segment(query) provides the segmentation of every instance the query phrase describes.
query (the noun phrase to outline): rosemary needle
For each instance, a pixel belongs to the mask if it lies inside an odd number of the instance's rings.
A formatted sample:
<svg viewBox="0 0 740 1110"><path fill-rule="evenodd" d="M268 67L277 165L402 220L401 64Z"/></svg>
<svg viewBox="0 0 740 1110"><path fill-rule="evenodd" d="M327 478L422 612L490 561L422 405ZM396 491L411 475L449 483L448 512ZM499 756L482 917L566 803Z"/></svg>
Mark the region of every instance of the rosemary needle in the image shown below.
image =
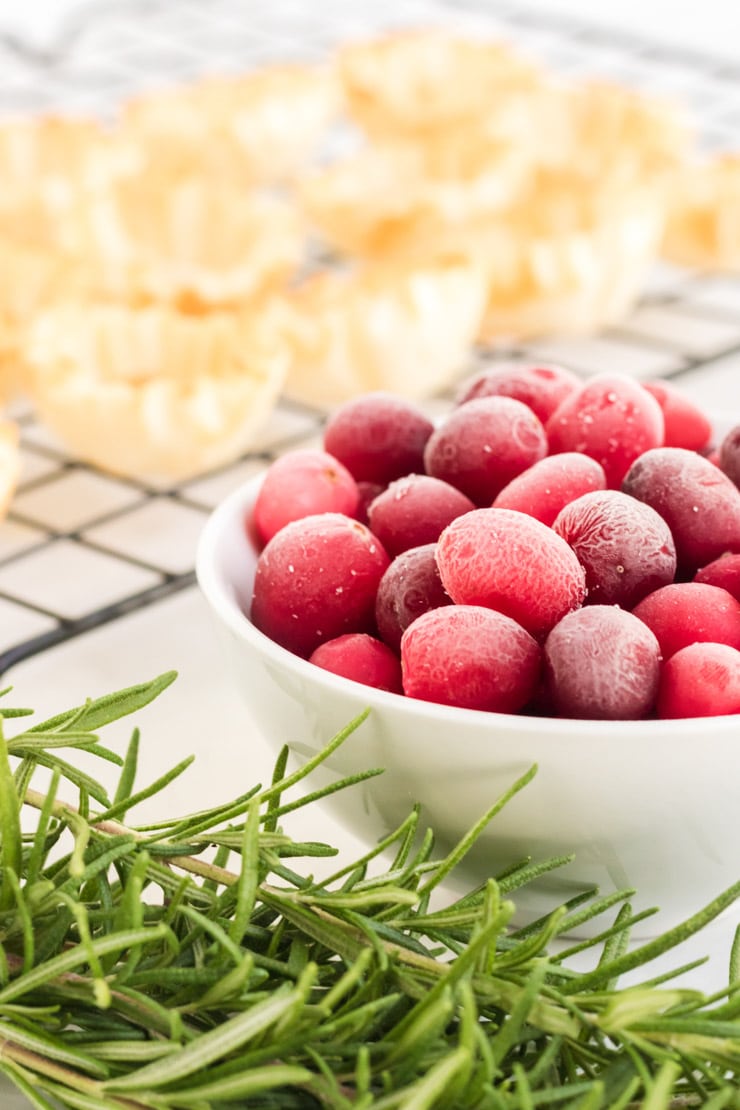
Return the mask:
<svg viewBox="0 0 740 1110"><path fill-rule="evenodd" d="M330 845L294 842L280 822L300 806L317 806L329 790L351 789L375 770L298 798L285 796L358 727L364 716L348 724L309 765L288 773L285 749L269 786L197 814L138 827L126 816L138 801L158 793L186 768L183 762L149 786L135 787L138 729L123 761L98 743L97 730L150 702L175 677L169 673L148 683L97 699L0 741L0 1069L39 1110L205 1110L244 1107L253 1110L530 1110L544 1106L600 1110L740 1107L740 930L729 956L730 984L712 997L663 983L671 974L620 989L619 975L643 967L707 923L740 894L739 883L677 928L638 948L629 944L631 891L577 898L524 930L511 926L518 889L569 859L527 860L440 910L429 911L429 895L463 858L481 829L534 774L534 768L508 789L448 855L434 859L433 832L419 828L419 809L359 860L341 864L330 878L318 880L298 862L334 853ZM121 763L120 781L112 801L102 785L57 754L65 746ZM564 928L598 918L595 938L554 955L549 944ZM585 947L593 950L593 968L580 973L567 959ZM46 793L32 788L37 766L52 770ZM21 807L38 814L34 831L22 832ZM0 724L22 713L0 709Z"/></svg>

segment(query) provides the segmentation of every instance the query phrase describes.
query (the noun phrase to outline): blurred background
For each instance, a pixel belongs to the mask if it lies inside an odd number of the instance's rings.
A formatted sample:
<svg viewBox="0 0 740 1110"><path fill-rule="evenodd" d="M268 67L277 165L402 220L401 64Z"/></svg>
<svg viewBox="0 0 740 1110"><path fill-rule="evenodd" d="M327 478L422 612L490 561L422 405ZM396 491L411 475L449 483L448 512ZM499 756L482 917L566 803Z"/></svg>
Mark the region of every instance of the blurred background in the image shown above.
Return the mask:
<svg viewBox="0 0 740 1110"><path fill-rule="evenodd" d="M595 5L587 0L531 0L525 6L529 11L578 17L611 29L630 30L638 34L649 35L660 41L713 51L731 61L738 61L737 50L731 34L740 19L735 5L728 0L709 0L701 5L654 0L649 4L626 0L618 5ZM120 6L107 0L35 0L20 6L9 0L2 0L2 22L5 27L37 43L49 42L70 13ZM485 0L478 5L479 10L492 14L507 6L492 0ZM246 2L241 5L247 17L250 5ZM170 0L170 7L179 7L179 0ZM205 11L210 5L206 2L199 6ZM353 7L352 0L343 7ZM139 8L151 5L139 4Z"/></svg>

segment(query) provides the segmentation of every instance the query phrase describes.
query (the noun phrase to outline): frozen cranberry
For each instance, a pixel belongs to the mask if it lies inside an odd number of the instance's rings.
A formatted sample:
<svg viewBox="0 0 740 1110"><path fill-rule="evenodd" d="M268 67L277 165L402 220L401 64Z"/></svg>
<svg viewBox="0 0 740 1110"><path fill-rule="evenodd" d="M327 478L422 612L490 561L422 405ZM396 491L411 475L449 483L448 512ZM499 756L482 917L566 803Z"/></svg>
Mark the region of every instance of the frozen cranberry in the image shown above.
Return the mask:
<svg viewBox="0 0 740 1110"><path fill-rule="evenodd" d="M349 633L320 644L309 657L309 662L335 674L375 688L395 693L402 693L401 671L400 660L388 646L374 637L364 633Z"/></svg>
<svg viewBox="0 0 740 1110"><path fill-rule="evenodd" d="M616 490L605 490L585 494L567 505L559 514L552 527L573 549L586 573L587 599L589 603L619 605L629 610L647 594L673 581L676 569L676 550L669 528L661 516L647 505Z"/></svg>
<svg viewBox="0 0 740 1110"><path fill-rule="evenodd" d="M664 416L664 446L680 447L697 451L703 451L711 441L712 429L709 420L690 400L669 384L665 382L647 382L642 385L656 400L660 406Z"/></svg>
<svg viewBox="0 0 740 1110"><path fill-rule="evenodd" d="M389 563L388 556L377 539L364 525L341 514L324 513L289 523L269 541L258 559L250 615L256 627L278 643L297 654L307 656L321 643L348 632L370 632L374 630L375 596L379 582Z"/></svg>
<svg viewBox="0 0 740 1110"><path fill-rule="evenodd" d="M347 469L328 453L318 450L297 450L288 453L276 460L267 470L254 507L254 522L260 541L264 544L288 522L324 512L336 512L353 516L358 508L359 496L356 482Z"/></svg>
<svg viewBox="0 0 740 1110"><path fill-rule="evenodd" d="M543 458L511 481L495 498L492 506L522 511L550 526L564 506L587 492L606 489L606 481L603 469L598 462L585 455L571 452Z"/></svg>
<svg viewBox="0 0 740 1110"><path fill-rule="evenodd" d="M443 587L435 558L436 544L430 543L406 551L395 558L385 572L378 586L375 614L378 631L383 640L395 651L399 651L403 632L421 614L435 608L451 604L452 600Z"/></svg>
<svg viewBox="0 0 740 1110"><path fill-rule="evenodd" d="M706 459L694 452L679 448L666 447L647 451L632 464L623 481L622 488L624 492L648 504L662 516L671 530L677 550L679 572L685 576L692 576L698 567L705 565L727 551L740 553L740 492L725 474Z"/></svg>
<svg viewBox="0 0 740 1110"><path fill-rule="evenodd" d="M657 701L657 715L668 719L715 716L740 713L740 652L725 644L703 642L689 645L675 653L663 666Z"/></svg>
<svg viewBox="0 0 740 1110"><path fill-rule="evenodd" d="M740 488L740 424L727 433L721 442L719 449L718 462L720 469L729 477L736 487Z"/></svg>
<svg viewBox="0 0 740 1110"><path fill-rule="evenodd" d="M549 419L546 426L550 452L554 454L566 451L577 451L596 459L604 469L609 488L618 488L631 463L644 451L662 445L664 433L663 416L658 402L639 384L627 377L602 375L592 379L567 397Z"/></svg>
<svg viewBox="0 0 740 1110"><path fill-rule="evenodd" d="M436 542L444 527L459 516L476 508L471 500L448 483L427 475L412 474L394 481L369 505L368 516L369 526L392 557L412 547Z"/></svg>
<svg viewBox="0 0 740 1110"><path fill-rule="evenodd" d="M479 505L489 505L503 487L547 453L547 441L542 423L526 405L507 397L494 396L469 401L454 410L429 438L424 453L424 462L427 473L450 483Z"/></svg>
<svg viewBox="0 0 740 1110"><path fill-rule="evenodd" d="M550 632L544 644L545 677L549 697L558 714L567 717L598 719L636 719L646 716L652 709L657 691L660 667L660 651L657 639L646 625L628 612L612 605L594 605L566 615Z"/></svg>
<svg viewBox="0 0 740 1110"><path fill-rule="evenodd" d="M715 586L689 582L667 585L648 595L634 608L633 613L649 626L659 641L663 658L667 659L684 647L697 642L713 642L726 644L740 649L740 604L727 591Z"/></svg>
<svg viewBox="0 0 740 1110"><path fill-rule="evenodd" d="M526 363L509 363L484 370L464 382L457 399L458 404L483 397L497 395L510 397L527 405L544 424L565 398L581 384L579 378L569 370L556 365L533 365Z"/></svg>
<svg viewBox="0 0 740 1110"><path fill-rule="evenodd" d="M544 636L566 613L582 604L586 593L585 573L573 551L554 531L533 518L517 511L497 508L478 509L458 518L443 531L437 544L437 560L443 585L455 602L459 604L490 607L510 616L536 637Z"/></svg>
<svg viewBox="0 0 740 1110"><path fill-rule="evenodd" d="M359 503L354 516L364 524L368 525L368 511L370 503L386 488L383 484L366 481L357 482L359 499Z"/></svg>
<svg viewBox="0 0 740 1110"><path fill-rule="evenodd" d="M513 620L498 612L477 606L449 606L428 612L417 618L404 633L401 645L402 668L404 692L410 697L473 709L513 713L522 708L536 691L540 670L540 648L532 637Z"/></svg>
<svg viewBox="0 0 740 1110"><path fill-rule="evenodd" d="M699 570L694 577L694 581L719 587L724 589L740 602L740 554L725 554Z"/></svg>
<svg viewBox="0 0 740 1110"><path fill-rule="evenodd" d="M405 399L383 392L373 392L344 403L328 420L324 434L324 448L344 464L357 481L370 481L383 485L408 473L422 471L424 447L433 429L433 424L422 411Z"/></svg>

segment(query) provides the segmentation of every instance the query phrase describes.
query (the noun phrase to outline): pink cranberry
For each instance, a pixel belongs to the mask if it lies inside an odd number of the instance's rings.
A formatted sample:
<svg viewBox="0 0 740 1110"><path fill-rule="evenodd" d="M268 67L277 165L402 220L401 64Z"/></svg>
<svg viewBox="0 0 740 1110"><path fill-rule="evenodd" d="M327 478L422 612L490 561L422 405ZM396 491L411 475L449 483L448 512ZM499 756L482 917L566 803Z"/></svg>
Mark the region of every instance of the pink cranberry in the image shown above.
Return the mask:
<svg viewBox="0 0 740 1110"><path fill-rule="evenodd" d="M557 365L533 365L526 363L510 363L483 370L465 382L457 398L458 404L488 396L507 396L526 404L544 424L563 400L581 384L580 379L570 371Z"/></svg>
<svg viewBox="0 0 740 1110"><path fill-rule="evenodd" d="M408 473L422 471L424 447L433 429L433 424L420 409L407 400L384 391L365 394L342 405L328 420L324 434L324 448L344 464L357 481L369 481L383 485Z"/></svg>
<svg viewBox="0 0 740 1110"><path fill-rule="evenodd" d="M725 644L701 642L689 645L676 652L663 666L657 701L657 715L669 719L714 716L740 713L740 651Z"/></svg>
<svg viewBox="0 0 740 1110"><path fill-rule="evenodd" d="M537 637L544 636L566 613L582 604L586 594L585 573L573 551L555 532L530 516L513 510L489 508L476 510L458 518L444 530L437 544L437 560L443 585L457 604L489 607L508 615Z"/></svg>
<svg viewBox="0 0 740 1110"><path fill-rule="evenodd" d="M319 450L297 450L285 454L274 462L266 472L254 507L254 522L259 538L263 544L270 540L285 524L303 517L324 512L335 512L353 516L357 510L359 499L357 484L347 469L331 455Z"/></svg>
<svg viewBox="0 0 740 1110"><path fill-rule="evenodd" d="M596 461L585 455L569 452L543 458L516 477L498 494L493 503L493 507L516 510L529 514L550 527L563 507L585 493L606 488L606 481L603 469Z"/></svg>
<svg viewBox="0 0 740 1110"><path fill-rule="evenodd" d="M368 510L371 503L386 488L383 484L365 481L357 482L359 500L358 506L354 516L364 524L368 525L369 520L368 515Z"/></svg>
<svg viewBox="0 0 740 1110"><path fill-rule="evenodd" d="M693 581L719 587L724 589L740 603L740 554L727 553L697 571Z"/></svg>
<svg viewBox="0 0 740 1110"><path fill-rule="evenodd" d="M348 632L372 632L374 628L375 597L380 580L389 563L388 556L377 539L364 525L341 514L325 513L289 523L269 541L258 559L251 608L251 618L255 626L276 642L294 653L308 657L319 644Z"/></svg>
<svg viewBox="0 0 740 1110"><path fill-rule="evenodd" d="M401 668L399 659L389 647L372 636L362 633L349 633L320 644L309 657L309 662L335 674L378 689L402 694Z"/></svg>
<svg viewBox="0 0 740 1110"><path fill-rule="evenodd" d="M656 400L660 406L664 416L664 445L699 451L704 450L710 442L712 429L709 419L687 398L667 382L647 382L642 385Z"/></svg>
<svg viewBox="0 0 740 1110"><path fill-rule="evenodd" d="M730 479L736 487L740 488L740 423L727 433L720 444L718 458L719 467Z"/></svg>
<svg viewBox="0 0 740 1110"><path fill-rule="evenodd" d="M395 651L399 651L403 632L421 614L435 608L452 604L452 600L443 587L435 558L436 544L431 543L407 550L393 559L380 581L377 592L375 614L378 631L382 639Z"/></svg>
<svg viewBox="0 0 740 1110"><path fill-rule="evenodd" d="M393 482L368 507L368 525L384 546L389 555L394 556L410 548L436 542L444 527L459 516L475 508L473 502L457 489L445 482L427 475L411 474Z"/></svg>
<svg viewBox="0 0 740 1110"><path fill-rule="evenodd" d="M507 397L495 396L469 401L454 410L430 437L425 448L424 461L427 473L454 486L478 505L489 505L505 485L547 453L547 442L543 426L531 410L520 402Z"/></svg>
<svg viewBox="0 0 740 1110"><path fill-rule="evenodd" d="M582 452L597 460L603 467L609 488L618 488L632 462L645 451L663 444L664 420L659 404L641 385L627 377L603 375L592 379L570 394L548 420L546 427L551 455L566 451Z"/></svg>
<svg viewBox="0 0 740 1110"><path fill-rule="evenodd" d="M597 719L637 719L646 716L652 709L657 692L660 667L660 651L657 639L647 626L630 613L614 605L595 605L567 614L550 632L544 646L546 685L552 703L560 716Z"/></svg>
<svg viewBox="0 0 740 1110"><path fill-rule="evenodd" d="M616 490L605 490L585 494L568 504L559 514L553 524L553 530L564 539L573 550L586 573L587 603L619 605L629 610L647 594L673 581L676 569L676 550L669 528L661 516L649 506Z"/></svg>
<svg viewBox="0 0 740 1110"><path fill-rule="evenodd" d="M726 591L716 586L687 582L667 585L646 596L632 612L649 626L659 641L663 658L667 659L684 647L697 642L712 642L728 644L736 649L740 648L740 603Z"/></svg>
<svg viewBox="0 0 740 1110"><path fill-rule="evenodd" d="M679 570L683 576L692 576L698 568L714 560L726 551L740 553L740 492L722 471L697 453L679 448L666 447L647 451L634 462L625 476L622 486L624 492L648 504L660 514L669 526L676 546Z"/></svg>
<svg viewBox="0 0 740 1110"><path fill-rule="evenodd" d="M528 702L536 690L540 668L540 649L534 639L517 623L499 612L476 606L449 606L430 611L417 618L405 631L401 645L402 668L404 692L410 697L472 709L511 713L516 712Z"/></svg>

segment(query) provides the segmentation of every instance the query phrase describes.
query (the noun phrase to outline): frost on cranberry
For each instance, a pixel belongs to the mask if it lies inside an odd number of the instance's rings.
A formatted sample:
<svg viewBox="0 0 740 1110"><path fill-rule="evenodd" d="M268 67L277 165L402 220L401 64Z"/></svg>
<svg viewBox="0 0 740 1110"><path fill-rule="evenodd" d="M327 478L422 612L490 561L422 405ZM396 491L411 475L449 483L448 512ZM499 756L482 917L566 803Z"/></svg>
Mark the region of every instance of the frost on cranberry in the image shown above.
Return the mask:
<svg viewBox="0 0 740 1110"><path fill-rule="evenodd" d="M437 560L443 585L457 604L489 607L510 616L536 637L544 636L566 613L582 604L586 593L585 573L573 551L554 531L533 518L513 510L489 508L476 510L457 519L444 530L437 544Z"/></svg>
<svg viewBox="0 0 740 1110"><path fill-rule="evenodd" d="M536 691L540 670L540 648L533 638L513 620L493 610L474 606L449 606L428 612L415 620L404 633L401 645L402 672L404 692L408 697L472 709L514 713L524 707Z"/></svg>
<svg viewBox="0 0 740 1110"><path fill-rule="evenodd" d="M285 524L303 517L324 512L335 512L353 516L357 511L359 500L357 484L345 467L325 451L307 449L289 452L278 459L267 470L254 507L254 523L261 542L266 544Z"/></svg>
<svg viewBox="0 0 740 1110"><path fill-rule="evenodd" d="M571 451L583 453L597 460L604 469L609 488L618 488L632 462L645 451L663 445L664 421L660 405L641 385L627 377L602 375L594 378L569 395L552 415L546 425L550 454Z"/></svg>
<svg viewBox="0 0 740 1110"><path fill-rule="evenodd" d="M694 577L694 581L719 587L724 589L740 602L740 554L734 554L728 553L720 557L699 570Z"/></svg>
<svg viewBox="0 0 740 1110"><path fill-rule="evenodd" d="M374 637L364 633L349 633L323 643L313 651L308 661L335 674L378 689L394 693L402 693L401 670L400 661L395 653L385 644Z"/></svg>
<svg viewBox="0 0 740 1110"><path fill-rule="evenodd" d="M307 656L321 643L348 632L372 632L374 628L375 595L381 578L390 561L381 544L365 526L340 514L326 513L295 521L287 525L271 539L258 558L251 608L251 618L256 627L279 644L298 655Z"/></svg>
<svg viewBox="0 0 740 1110"><path fill-rule="evenodd" d="M504 486L547 453L547 441L542 423L526 405L507 397L496 396L469 401L453 411L428 439L424 454L424 466L427 473L454 486L478 505L489 505Z"/></svg>
<svg viewBox="0 0 740 1110"><path fill-rule="evenodd" d="M585 494L565 507L553 523L553 530L564 539L574 551L585 571L588 603L616 605L629 610L647 594L673 581L676 569L676 550L669 528L661 516L647 505L614 489Z"/></svg>
<svg viewBox="0 0 740 1110"><path fill-rule="evenodd" d="M647 382L642 385L656 400L660 406L664 416L664 446L679 447L696 451L703 451L709 444L713 430L708 419L690 400L669 384L665 382Z"/></svg>
<svg viewBox="0 0 740 1110"><path fill-rule="evenodd" d="M370 481L382 485L409 473L422 471L424 447L433 429L433 425L423 412L407 400L384 391L365 394L344 404L328 419L324 434L324 449L342 462L357 481Z"/></svg>
<svg viewBox="0 0 740 1110"><path fill-rule="evenodd" d="M443 528L459 516L475 508L472 501L448 483L427 475L411 474L393 482L370 505L368 511L368 525L392 557L410 548L436 542Z"/></svg>
<svg viewBox="0 0 740 1110"><path fill-rule="evenodd" d="M740 425L737 425L726 434L719 447L718 464L721 470L727 475L737 488L740 488Z"/></svg>
<svg viewBox="0 0 740 1110"><path fill-rule="evenodd" d="M679 448L664 447L648 451L634 462L625 476L622 486L624 492L648 504L662 516L670 528L677 550L679 574L692 577L696 570L727 552L740 553L740 492L723 472L709 461L694 452Z"/></svg>
<svg viewBox="0 0 740 1110"><path fill-rule="evenodd" d="M690 645L676 652L663 666L657 701L657 715L661 718L670 719L740 714L740 652L725 644L703 642Z"/></svg>
<svg viewBox="0 0 740 1110"><path fill-rule="evenodd" d="M586 455L568 452L541 459L511 481L495 498L493 506L523 512L550 526L564 506L587 492L606 489L606 481L603 469L600 464Z"/></svg>
<svg viewBox="0 0 740 1110"><path fill-rule="evenodd" d="M507 396L526 404L544 424L564 399L580 385L580 379L570 371L557 365L533 365L526 363L509 363L484 370L464 382L457 399L457 404L463 404L470 400L491 396Z"/></svg>
<svg viewBox="0 0 740 1110"><path fill-rule="evenodd" d="M658 641L649 628L629 612L612 605L594 605L566 615L550 632L544 646L545 682L549 699L560 716L593 719L638 719L646 716L653 707L657 691L660 671L660 651Z"/></svg>
<svg viewBox="0 0 740 1110"><path fill-rule="evenodd" d="M682 648L697 642L710 642L723 643L740 650L740 603L726 591L716 586L687 582L667 585L648 595L634 608L633 613L651 628L660 643L662 656L665 661Z"/></svg>
<svg viewBox="0 0 740 1110"><path fill-rule="evenodd" d="M430 543L406 551L395 558L385 572L378 586L375 614L378 631L382 639L395 651L399 651L403 632L418 617L429 610L452 604L452 600L443 587L435 558L436 544Z"/></svg>

